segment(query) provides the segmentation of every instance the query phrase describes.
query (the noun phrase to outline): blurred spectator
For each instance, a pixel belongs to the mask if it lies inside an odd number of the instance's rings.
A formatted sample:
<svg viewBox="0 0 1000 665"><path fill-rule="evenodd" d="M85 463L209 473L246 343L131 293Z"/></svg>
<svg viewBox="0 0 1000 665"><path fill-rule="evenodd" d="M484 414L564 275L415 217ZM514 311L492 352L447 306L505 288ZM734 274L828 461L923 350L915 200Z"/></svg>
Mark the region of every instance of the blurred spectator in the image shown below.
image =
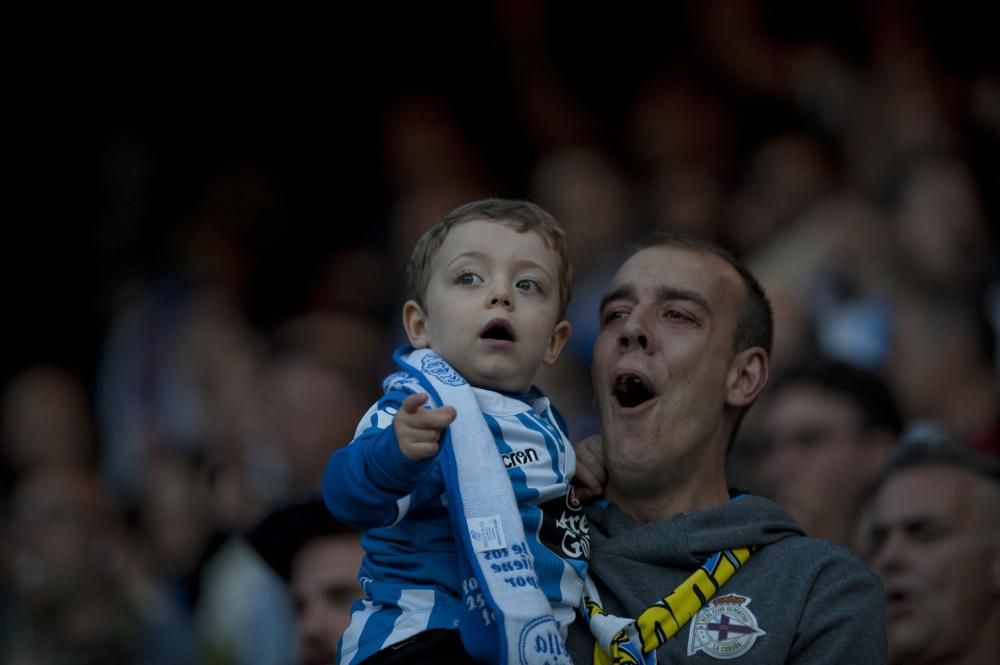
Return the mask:
<svg viewBox="0 0 1000 665"><path fill-rule="evenodd" d="M98 376L98 410L104 445L102 449L102 470L119 499L134 506L145 482L146 458L161 447L189 455L205 453L209 447L251 437L256 427L253 390L260 367L263 347L258 335L245 319L234 296L214 282L200 282L181 275L140 291L113 321L107 337Z"/></svg>
<svg viewBox="0 0 1000 665"><path fill-rule="evenodd" d="M236 533L230 535L204 564L196 618L198 627L213 662L236 663L243 665L286 665L290 660L294 642L293 611L280 582Z"/></svg>
<svg viewBox="0 0 1000 665"><path fill-rule="evenodd" d="M624 246L631 236L633 214L630 188L622 172L597 150L585 147L573 147L547 153L536 163L532 175L533 200L547 210L560 222L568 236L574 269L574 286L566 317L574 327L567 348L581 364L589 365L594 340L598 331L598 306L606 285L617 266Z"/></svg>
<svg viewBox="0 0 1000 665"><path fill-rule="evenodd" d="M197 568L197 599L194 611L196 623L211 660L249 665L284 665L288 662L293 638L292 610L283 592L281 584L245 543L241 534L262 512L267 499L254 486L254 475L246 458L235 456L220 456L208 466L208 509L213 518L212 544Z"/></svg>
<svg viewBox="0 0 1000 665"><path fill-rule="evenodd" d="M654 230L677 231L701 237L717 240L721 232L721 219L724 197L722 183L704 168L676 166L660 168L653 176L643 196L644 213L648 227Z"/></svg>
<svg viewBox="0 0 1000 665"><path fill-rule="evenodd" d="M110 499L94 474L85 468L36 468L21 479L13 494L10 522L4 534L3 559L3 587L12 594L5 612L0 658L6 663L22 663L34 665L93 664L139 662L164 665L195 661L200 651L195 633L183 609L157 587Z"/></svg>
<svg viewBox="0 0 1000 665"><path fill-rule="evenodd" d="M855 546L856 523L863 499L878 479L902 431L903 421L890 389L876 374L838 362L823 362L791 368L766 390L761 415L765 443L757 467L767 494L784 507L808 535L829 540L847 547Z"/></svg>
<svg viewBox="0 0 1000 665"><path fill-rule="evenodd" d="M215 536L213 516L203 473L197 462L187 460L177 453L161 450L151 456L142 498L139 507L139 521L140 531L147 558L158 581L188 613L193 613L198 601L201 567L218 544Z"/></svg>
<svg viewBox="0 0 1000 665"><path fill-rule="evenodd" d="M834 190L837 184L835 171L827 150L816 137L803 132L785 131L758 145L748 162L740 185L730 200L730 219L726 226L727 241L740 253L750 253L761 247L809 207Z"/></svg>
<svg viewBox="0 0 1000 665"><path fill-rule="evenodd" d="M279 357L299 354L312 359L325 367L338 368L347 374L365 399L379 395L381 378L385 373L386 328L383 322L347 309L317 307L282 323L274 334L275 346L274 355ZM360 273L367 278L378 273Z"/></svg>
<svg viewBox="0 0 1000 665"><path fill-rule="evenodd" d="M311 310L339 312L343 311L370 317L380 323L385 320L386 314L396 295L396 285L391 282L392 270L383 255L369 249L352 247L336 249L321 265L308 295L307 307ZM381 330L377 330L375 336L381 335Z"/></svg>
<svg viewBox="0 0 1000 665"><path fill-rule="evenodd" d="M363 555L359 534L333 519L320 497L286 504L267 515L248 532L248 542L274 571L286 581L296 611L298 663L302 665L332 665L340 637L349 623L351 605L363 595L357 577Z"/></svg>
<svg viewBox="0 0 1000 665"><path fill-rule="evenodd" d="M882 215L869 199L856 191L842 190L827 195L806 209L750 256L750 261L771 297L775 313L775 346L771 364L775 374L811 355L819 354L875 370L884 364L891 339L890 286L893 274L886 274L890 256L891 236Z"/></svg>
<svg viewBox="0 0 1000 665"><path fill-rule="evenodd" d="M60 465L76 466L92 464L95 453L94 429L90 404L81 380L67 369L54 365L39 364L26 366L10 380L3 393L0 440L4 478L2 496L10 491L8 483L14 481L20 475L39 468Z"/></svg>
<svg viewBox="0 0 1000 665"><path fill-rule="evenodd" d="M977 184L967 166L955 158L940 156L927 156L909 165L901 178L893 205L891 217L894 227L897 248L904 278L922 288L958 294L970 291L985 274L990 253L990 229Z"/></svg>
<svg viewBox="0 0 1000 665"><path fill-rule="evenodd" d="M908 291L898 293L895 303L895 332L888 365L888 376L895 387L903 408L910 418L938 421L964 441L978 448L995 452L1000 451L1000 390L993 364L995 341L990 327L968 294L961 296Z"/></svg>
<svg viewBox="0 0 1000 665"><path fill-rule="evenodd" d="M1000 648L1000 459L961 446L916 442L902 446L893 458L873 498L865 529L867 558L873 570L882 578L886 593L890 662L894 665L993 663Z"/></svg>
<svg viewBox="0 0 1000 665"><path fill-rule="evenodd" d="M358 416L379 393L377 374L383 362L383 334L370 319L349 313L315 312L286 322L277 332L275 348L265 374L265 408L270 425L270 436L286 468L287 492L293 495L319 489L330 452L353 439Z"/></svg>
<svg viewBox="0 0 1000 665"><path fill-rule="evenodd" d="M647 174L661 173L665 170L694 170L720 182L727 182L736 153L734 120L724 107L724 101L696 76L661 73L653 76L634 99L629 115L625 139L628 151L639 168Z"/></svg>

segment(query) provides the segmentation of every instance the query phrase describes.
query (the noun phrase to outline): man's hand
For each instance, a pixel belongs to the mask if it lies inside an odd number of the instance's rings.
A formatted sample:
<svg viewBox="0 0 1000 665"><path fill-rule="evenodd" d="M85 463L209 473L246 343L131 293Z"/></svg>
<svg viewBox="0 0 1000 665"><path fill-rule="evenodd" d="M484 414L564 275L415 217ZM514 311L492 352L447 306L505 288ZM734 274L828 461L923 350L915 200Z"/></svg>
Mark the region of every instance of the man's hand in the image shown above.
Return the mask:
<svg viewBox="0 0 1000 665"><path fill-rule="evenodd" d="M574 447L577 460L576 472L573 483L576 488L577 497L584 502L592 500L602 495L607 480L607 476L603 458L602 439L600 435L593 435L576 443Z"/></svg>
<svg viewBox="0 0 1000 665"><path fill-rule="evenodd" d="M433 409L426 409L422 407L430 397L425 393L408 395L403 401L400 409L394 419L394 429L401 453L410 461L418 461L431 457L438 452L441 433L455 418L457 414L453 406L445 406Z"/></svg>

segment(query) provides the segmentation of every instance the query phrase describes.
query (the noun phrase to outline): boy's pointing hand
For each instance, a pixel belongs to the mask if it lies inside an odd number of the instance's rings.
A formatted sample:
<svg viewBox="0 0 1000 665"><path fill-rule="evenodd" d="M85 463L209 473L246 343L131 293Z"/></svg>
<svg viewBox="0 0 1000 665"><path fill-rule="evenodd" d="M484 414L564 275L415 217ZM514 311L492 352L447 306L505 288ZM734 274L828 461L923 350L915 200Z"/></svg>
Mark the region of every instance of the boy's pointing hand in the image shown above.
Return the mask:
<svg viewBox="0 0 1000 665"><path fill-rule="evenodd" d="M422 408L429 398L426 392L407 396L403 401L400 409L394 419L394 428L401 453L412 461L419 461L435 455L438 451L441 432L456 418L456 409L450 405L432 409Z"/></svg>

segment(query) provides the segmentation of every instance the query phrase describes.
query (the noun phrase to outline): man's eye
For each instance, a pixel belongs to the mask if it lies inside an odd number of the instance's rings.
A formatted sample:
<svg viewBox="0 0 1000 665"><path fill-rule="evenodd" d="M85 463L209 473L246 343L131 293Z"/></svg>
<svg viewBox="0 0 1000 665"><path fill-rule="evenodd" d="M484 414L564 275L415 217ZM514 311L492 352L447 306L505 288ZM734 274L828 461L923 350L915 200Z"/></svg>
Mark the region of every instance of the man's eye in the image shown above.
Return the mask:
<svg viewBox="0 0 1000 665"><path fill-rule="evenodd" d="M623 319L627 317L627 312L619 310L612 310L605 313L602 317L602 323L606 325L611 323L617 320Z"/></svg>
<svg viewBox="0 0 1000 665"><path fill-rule="evenodd" d="M683 312L679 310L673 309L668 309L663 313L664 318L675 321L683 322L684 321L693 321L692 317Z"/></svg>
<svg viewBox="0 0 1000 665"><path fill-rule="evenodd" d="M516 282L515 287L523 292L532 293L541 293L542 289L540 285L537 281L530 279L523 279Z"/></svg>
<svg viewBox="0 0 1000 665"><path fill-rule="evenodd" d="M471 272L463 272L458 275L455 282L464 286L470 286L483 282L482 278L476 274Z"/></svg>

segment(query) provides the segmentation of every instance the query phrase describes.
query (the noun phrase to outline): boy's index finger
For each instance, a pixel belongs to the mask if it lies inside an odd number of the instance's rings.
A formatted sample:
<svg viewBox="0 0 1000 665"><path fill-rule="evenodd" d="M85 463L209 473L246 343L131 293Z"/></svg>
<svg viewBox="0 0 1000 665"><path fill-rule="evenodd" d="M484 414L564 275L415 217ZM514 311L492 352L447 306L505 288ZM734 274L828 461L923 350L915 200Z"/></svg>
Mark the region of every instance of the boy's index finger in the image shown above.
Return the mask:
<svg viewBox="0 0 1000 665"><path fill-rule="evenodd" d="M427 426L437 429L442 429L450 424L456 418L456 412L453 406L443 406L438 408L428 409L422 409L418 415L419 422Z"/></svg>
<svg viewBox="0 0 1000 665"><path fill-rule="evenodd" d="M412 414L417 413L418 409L429 399L429 395L426 393L415 393L405 397L401 405L401 409L406 412Z"/></svg>

